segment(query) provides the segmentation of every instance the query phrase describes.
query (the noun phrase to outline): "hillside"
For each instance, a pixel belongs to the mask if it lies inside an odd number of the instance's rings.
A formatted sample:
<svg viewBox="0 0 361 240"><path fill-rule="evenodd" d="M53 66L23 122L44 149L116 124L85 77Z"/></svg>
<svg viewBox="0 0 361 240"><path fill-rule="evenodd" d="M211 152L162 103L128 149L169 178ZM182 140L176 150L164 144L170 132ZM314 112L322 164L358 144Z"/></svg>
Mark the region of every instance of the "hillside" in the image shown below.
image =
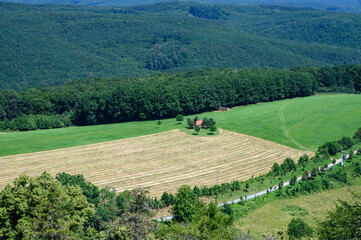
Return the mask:
<svg viewBox="0 0 361 240"><path fill-rule="evenodd" d="M193 0L193 2L207 3L228 4L261 5L277 5L297 7L307 8L322 9L336 11L357 12L361 12L361 2L357 0L342 1L340 0L312 0L314 1L306 0ZM82 5L105 6L131 6L149 4L161 2L169 2L171 1L159 0L76 0L78 1L70 0L1 0L7 2L12 2L34 4L59 4ZM175 2L178 0L172 0Z"/></svg>
<svg viewBox="0 0 361 240"><path fill-rule="evenodd" d="M312 150L328 141L338 140L343 136L352 136L361 125L361 112L358 107L361 103L361 95L322 95L303 98L298 98L268 103L250 105L245 107L234 108L228 112L210 112L198 115L201 119L213 117L218 127L230 131L249 135L291 147L301 149L295 142ZM161 127L157 126L156 121L129 122L125 123L80 127L74 127L23 132L0 133L0 156L5 156L66 148L135 137L160 133L176 129L185 129L186 123L180 125L173 119L162 119ZM282 121L280 117L281 109L283 114ZM189 117L193 119L194 115Z"/></svg>
<svg viewBox="0 0 361 240"><path fill-rule="evenodd" d="M52 86L61 84L71 79L75 80L90 77L129 76L150 74L160 72L170 72L211 67L219 68L230 67L274 67L321 66L343 64L353 64L361 62L360 45L361 15L281 7L269 7L261 6L249 7L221 5L215 8L205 5L200 6L194 3L169 3L138 7L124 8L42 5L25 5L10 3L0 3L0 57L0 89L11 89L22 90L38 86ZM220 11L221 15L218 19L209 19L208 10ZM195 17L188 13L193 6L202 15Z"/></svg>

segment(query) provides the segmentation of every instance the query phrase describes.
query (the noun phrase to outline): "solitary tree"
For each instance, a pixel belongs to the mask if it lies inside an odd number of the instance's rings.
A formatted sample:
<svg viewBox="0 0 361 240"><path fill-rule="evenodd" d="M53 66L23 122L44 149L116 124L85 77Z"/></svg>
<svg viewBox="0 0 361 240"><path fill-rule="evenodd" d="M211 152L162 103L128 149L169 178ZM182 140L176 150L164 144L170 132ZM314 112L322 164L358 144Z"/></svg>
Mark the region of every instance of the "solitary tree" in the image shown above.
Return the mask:
<svg viewBox="0 0 361 240"><path fill-rule="evenodd" d="M190 119L192 118L187 118L187 124L189 128L193 128L194 126L194 122Z"/></svg>
<svg viewBox="0 0 361 240"><path fill-rule="evenodd" d="M176 117L176 121L180 122L179 123L183 122L184 118L184 116L180 114L179 113Z"/></svg>
<svg viewBox="0 0 361 240"><path fill-rule="evenodd" d="M212 133L213 134L215 134L213 133L217 131L217 127L215 125L211 125L209 129Z"/></svg>
<svg viewBox="0 0 361 240"><path fill-rule="evenodd" d="M158 129L160 127L161 123L161 121L159 120L157 121Z"/></svg>
<svg viewBox="0 0 361 240"><path fill-rule="evenodd" d="M200 131L201 130L199 126L197 126L194 128L197 134L198 135Z"/></svg>

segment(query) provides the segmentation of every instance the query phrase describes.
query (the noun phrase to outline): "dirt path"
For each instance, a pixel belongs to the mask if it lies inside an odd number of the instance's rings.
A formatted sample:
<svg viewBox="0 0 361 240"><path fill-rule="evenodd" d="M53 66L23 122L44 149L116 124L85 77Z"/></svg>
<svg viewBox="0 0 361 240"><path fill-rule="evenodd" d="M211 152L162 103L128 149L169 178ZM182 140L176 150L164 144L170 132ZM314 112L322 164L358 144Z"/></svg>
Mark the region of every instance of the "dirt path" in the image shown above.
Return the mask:
<svg viewBox="0 0 361 240"><path fill-rule="evenodd" d="M284 109L287 107L288 103L286 103L280 108L279 112L279 116L281 123L284 136L297 146L302 149L305 150L309 150L304 146L302 145L293 138L289 133L289 131L286 125L286 122L284 116Z"/></svg>

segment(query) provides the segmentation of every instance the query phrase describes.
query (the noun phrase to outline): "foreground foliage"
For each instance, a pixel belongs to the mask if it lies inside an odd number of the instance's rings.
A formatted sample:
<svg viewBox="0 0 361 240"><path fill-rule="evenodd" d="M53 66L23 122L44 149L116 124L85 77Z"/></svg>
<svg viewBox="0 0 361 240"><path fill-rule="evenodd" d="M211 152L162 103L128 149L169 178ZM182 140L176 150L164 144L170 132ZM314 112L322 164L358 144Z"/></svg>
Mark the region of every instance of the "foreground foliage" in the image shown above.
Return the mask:
<svg viewBox="0 0 361 240"><path fill-rule="evenodd" d="M354 200L353 202L339 201L334 211L329 212L325 220L321 221L319 224L319 239L356 239L360 238L361 234L361 201L360 196L355 196Z"/></svg>
<svg viewBox="0 0 361 240"><path fill-rule="evenodd" d="M14 187L7 185L0 193L0 238L7 239L76 239L82 236L86 236L88 232L93 232L91 228L85 229L86 222L93 216L95 212L93 204L88 203L80 188L75 186L63 186L49 175L45 173L36 178L33 178L23 175L14 181Z"/></svg>

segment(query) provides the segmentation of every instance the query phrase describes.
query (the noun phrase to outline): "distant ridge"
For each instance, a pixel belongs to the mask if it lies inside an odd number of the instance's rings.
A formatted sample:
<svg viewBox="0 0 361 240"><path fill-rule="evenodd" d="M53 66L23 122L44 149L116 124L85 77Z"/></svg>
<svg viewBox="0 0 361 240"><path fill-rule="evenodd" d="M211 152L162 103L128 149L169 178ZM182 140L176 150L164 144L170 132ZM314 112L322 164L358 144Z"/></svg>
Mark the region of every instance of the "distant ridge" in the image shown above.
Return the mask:
<svg viewBox="0 0 361 240"><path fill-rule="evenodd" d="M346 64L361 64L361 14L342 13L298 8L269 6L213 5L180 2L166 3L134 7L98 7L63 5L32 5L0 2L0 90L7 89L23 90L39 86L55 86L71 80L83 79L89 77L114 77L147 75L162 72L176 72L207 68L235 68L252 67L256 68L317 67Z"/></svg>
<svg viewBox="0 0 361 240"><path fill-rule="evenodd" d="M333 11L350 12L354 12L361 13L361 0L351 0L347 1L337 0L314 0L316 1L308 0L192 0L191 2L207 3L226 4L233 4L256 5L275 5L296 7L329 10ZM133 6L151 4L161 2L183 2L178 0L0 0L6 2L12 2L32 4L56 4L77 5L100 6Z"/></svg>

